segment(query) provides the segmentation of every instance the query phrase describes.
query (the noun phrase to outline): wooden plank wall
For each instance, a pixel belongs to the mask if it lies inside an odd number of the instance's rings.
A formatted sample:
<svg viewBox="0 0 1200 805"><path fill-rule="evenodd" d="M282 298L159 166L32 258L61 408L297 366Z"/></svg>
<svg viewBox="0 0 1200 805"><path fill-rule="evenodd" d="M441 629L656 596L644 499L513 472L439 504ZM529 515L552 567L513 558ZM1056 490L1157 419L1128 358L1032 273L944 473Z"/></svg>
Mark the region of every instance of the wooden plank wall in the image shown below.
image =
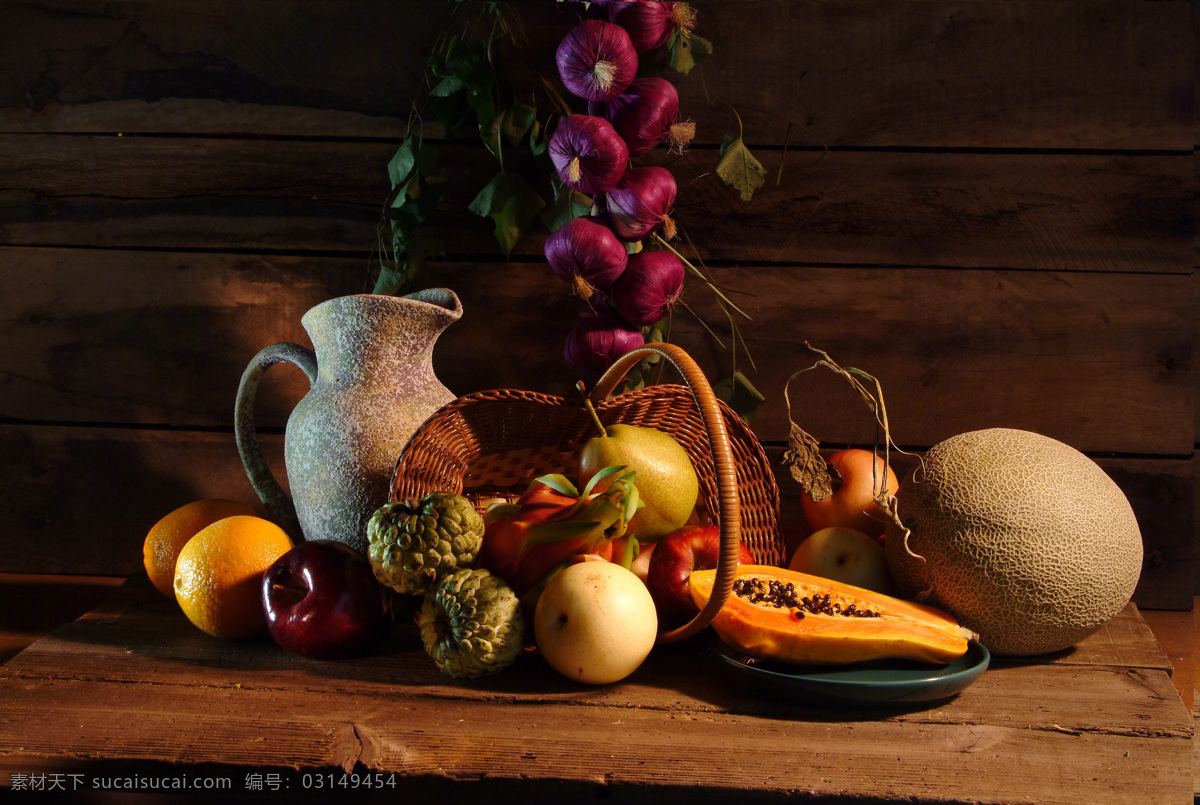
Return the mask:
<svg viewBox="0 0 1200 805"><path fill-rule="evenodd" d="M912 0L908 2L758 0L699 4L698 33L714 41L714 55L679 83L683 109L699 126L689 154L669 163L683 190L676 214L721 283L750 292L738 301L753 318L743 328L758 368L750 376L768 398L754 429L774 451L786 437L783 382L807 363L805 340L881 378L897 441L917 451L964 430L1003 425L1042 432L1094 455L1128 493L1141 522L1147 557L1136 599L1143 607L1189 608L1194 582L1196 263L1194 247L1196 10L1187 0ZM387 175L428 50L452 3L365 0L166 0L154 3L30 0L0 8L0 456L0 572L134 573L144 532L163 512L199 496L253 497L232 445L232 405L239 374L257 349L280 339L307 343L298 321L308 306L364 287ZM494 168L476 140L443 144L456 181L436 224L453 245L421 280L457 290L467 313L438 343L436 370L456 393L505 386L561 392L572 382L558 356L578 305L548 277L536 232L506 262L492 241L490 224L464 210ZM872 434L864 412L834 378L808 374L791 388L797 421L828 445L867 444ZM747 204L713 174L719 144L736 126L727 102L742 114L746 138L772 177ZM288 410L306 389L299 371L269 372L258 418L277 457ZM534 51L546 64L578 7L547 2L518 5ZM692 319L681 315L673 333L715 378L729 370L728 358ZM711 322L717 313L702 288L689 286L686 298ZM784 519L799 519L794 489L785 481Z"/></svg>

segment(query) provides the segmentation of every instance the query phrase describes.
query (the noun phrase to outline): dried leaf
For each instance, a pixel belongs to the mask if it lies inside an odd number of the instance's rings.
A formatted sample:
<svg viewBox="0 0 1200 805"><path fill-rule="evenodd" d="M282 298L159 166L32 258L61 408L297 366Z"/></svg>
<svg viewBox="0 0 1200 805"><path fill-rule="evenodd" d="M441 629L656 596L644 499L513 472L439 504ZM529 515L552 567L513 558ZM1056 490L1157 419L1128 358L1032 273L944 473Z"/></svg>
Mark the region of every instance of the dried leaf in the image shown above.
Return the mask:
<svg viewBox="0 0 1200 805"><path fill-rule="evenodd" d="M793 480L799 483L814 501L821 501L833 493L832 480L829 474L827 463L820 454L818 441L792 421L788 438L788 448L782 456L781 465L788 467Z"/></svg>
<svg viewBox="0 0 1200 805"><path fill-rule="evenodd" d="M713 48L711 42L694 34L685 34L677 30L668 41L671 68L682 74L686 75L697 64L712 53Z"/></svg>
<svg viewBox="0 0 1200 805"><path fill-rule="evenodd" d="M720 159L716 167L716 172L722 181L738 190L743 201L750 201L755 190L764 185L766 173L762 165L753 155L740 137L730 141L725 145Z"/></svg>

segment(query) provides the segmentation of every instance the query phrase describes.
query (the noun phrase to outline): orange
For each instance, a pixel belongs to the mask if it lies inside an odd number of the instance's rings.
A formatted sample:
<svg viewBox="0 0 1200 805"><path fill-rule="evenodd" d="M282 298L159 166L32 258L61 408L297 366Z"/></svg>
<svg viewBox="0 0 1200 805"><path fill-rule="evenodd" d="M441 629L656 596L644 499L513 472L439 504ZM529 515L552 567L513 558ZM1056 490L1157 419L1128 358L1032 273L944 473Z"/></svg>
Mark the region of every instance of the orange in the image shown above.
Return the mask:
<svg viewBox="0 0 1200 805"><path fill-rule="evenodd" d="M273 523L255 516L232 516L218 521L204 528L185 544L179 555L173 584L176 598L189 620L206 633L223 639L248 639L268 635L261 590L263 575L269 566L292 547L292 542L285 532Z"/></svg>
<svg viewBox="0 0 1200 805"><path fill-rule="evenodd" d="M254 511L248 506L234 501L221 499L205 499L186 504L163 517L151 528L144 542L144 566L151 581L165 596L174 597L173 583L177 558L185 543L202 529L221 519L237 515L254 515Z"/></svg>

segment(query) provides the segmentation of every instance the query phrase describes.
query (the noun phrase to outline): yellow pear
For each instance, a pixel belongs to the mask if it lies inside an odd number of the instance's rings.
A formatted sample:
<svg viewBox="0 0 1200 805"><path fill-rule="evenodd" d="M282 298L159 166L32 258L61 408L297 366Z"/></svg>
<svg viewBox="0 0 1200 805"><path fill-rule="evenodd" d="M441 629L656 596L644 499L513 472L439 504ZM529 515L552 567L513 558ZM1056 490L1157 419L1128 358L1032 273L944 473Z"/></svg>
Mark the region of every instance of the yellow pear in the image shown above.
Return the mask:
<svg viewBox="0 0 1200 805"><path fill-rule="evenodd" d="M621 465L635 472L634 482L644 506L630 521L628 529L639 541L653 542L686 524L696 505L699 492L698 478L687 452L672 436L658 429L621 424L604 428L589 401L588 406L600 434L586 441L579 456L579 482L585 486L593 475L608 466Z"/></svg>

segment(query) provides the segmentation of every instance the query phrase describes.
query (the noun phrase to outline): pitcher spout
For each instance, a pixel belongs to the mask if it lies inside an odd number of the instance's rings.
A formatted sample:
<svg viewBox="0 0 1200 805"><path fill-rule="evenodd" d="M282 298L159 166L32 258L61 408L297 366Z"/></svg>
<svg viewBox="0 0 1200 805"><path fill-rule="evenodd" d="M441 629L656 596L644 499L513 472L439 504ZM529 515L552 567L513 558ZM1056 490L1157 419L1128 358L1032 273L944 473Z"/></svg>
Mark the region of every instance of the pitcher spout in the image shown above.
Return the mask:
<svg viewBox="0 0 1200 805"><path fill-rule="evenodd" d="M438 332L444 331L449 325L461 318L463 312L461 302L455 293L447 288L431 288L406 295L401 298L429 304L433 307L434 327Z"/></svg>

